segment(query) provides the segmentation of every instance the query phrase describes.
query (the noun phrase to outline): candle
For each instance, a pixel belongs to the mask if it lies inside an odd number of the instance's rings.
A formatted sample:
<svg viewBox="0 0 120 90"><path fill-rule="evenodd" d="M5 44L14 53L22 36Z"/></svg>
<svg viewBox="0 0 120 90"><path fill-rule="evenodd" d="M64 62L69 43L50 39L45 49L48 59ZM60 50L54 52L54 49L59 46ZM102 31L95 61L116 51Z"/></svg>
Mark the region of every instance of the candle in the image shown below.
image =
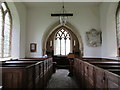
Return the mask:
<svg viewBox="0 0 120 90"><path fill-rule="evenodd" d="M74 41L74 47L75 45L75 39Z"/></svg>
<svg viewBox="0 0 120 90"><path fill-rule="evenodd" d="M52 45L52 41L50 41L50 48Z"/></svg>

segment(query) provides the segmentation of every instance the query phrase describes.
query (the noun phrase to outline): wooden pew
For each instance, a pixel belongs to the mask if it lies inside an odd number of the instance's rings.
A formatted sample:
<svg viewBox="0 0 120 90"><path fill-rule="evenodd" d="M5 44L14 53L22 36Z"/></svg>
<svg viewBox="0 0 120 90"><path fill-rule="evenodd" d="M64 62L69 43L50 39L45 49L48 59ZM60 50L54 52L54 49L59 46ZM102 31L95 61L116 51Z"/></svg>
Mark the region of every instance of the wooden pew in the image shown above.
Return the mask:
<svg viewBox="0 0 120 90"><path fill-rule="evenodd" d="M4 88L14 88L13 86L14 84L16 85L15 88L44 88L44 87L46 84L46 83L52 74L53 73L52 62L52 58L48 58L50 59L36 59L38 60L34 59L22 59L12 60L4 62L3 63L1 67L0 68L2 68L4 76L5 79L3 79L4 85L3 83ZM6 79L7 79L9 75L9 73L12 73L12 76L8 78L10 79L11 79L13 75L15 80L15 75L19 71L21 70L21 73L18 74L22 75L23 77L18 80L21 80L21 82L17 81L19 82L15 81L17 82L11 82L13 81L12 79L10 83L8 80L4 80ZM32 67L28 69L28 66L26 65L32 65ZM19 85L18 83L22 83L23 85ZM30 76L33 79L29 79ZM25 82L28 82L29 80L29 83L25 83ZM31 82L32 82L32 84L28 84ZM23 70L24 70L24 72L22 72ZM45 70L46 72L46 73L44 72ZM21 74L26 74L24 75ZM23 69L22 71L21 69ZM25 84L24 86L24 82ZM24 79L25 78L27 79ZM25 81L22 81L23 80Z"/></svg>
<svg viewBox="0 0 120 90"><path fill-rule="evenodd" d="M108 90L112 88L116 88L118 90L120 89L119 80L120 82L120 76L119 76L120 74L118 74L119 72L120 63L118 61L114 61L100 60L96 61L98 60L87 60L75 59L74 62L74 68L75 76L76 76L78 80L80 80L81 83L79 83L83 85L83 88L92 88L96 89L101 88L99 89L105 90L107 89ZM78 65L80 66L75 66Z"/></svg>
<svg viewBox="0 0 120 90"><path fill-rule="evenodd" d="M7 64L11 64L9 65L14 64L18 66L24 64L34 64L35 66L34 65L34 70L33 75L34 73L33 77L34 75L33 79L34 78L33 80L34 84L34 88L38 88L41 87L42 89L43 85L42 86L43 82L43 67L42 69L43 65L42 66L43 62L44 61L37 61L39 60L35 61L29 60L31 61L27 60L28 61L20 60L15 60L17 61L13 60L15 61L8 61L4 62Z"/></svg>
<svg viewBox="0 0 120 90"><path fill-rule="evenodd" d="M103 77L103 85L106 85L106 86L103 87L112 88L110 87L116 88L120 88L118 87L119 85L118 86L119 83L113 80L110 82L115 84L112 85L114 86L110 86L113 84L108 83L109 81L114 78L115 80L117 78L118 81L120 79L119 74L120 76L120 62L118 61L111 61L106 60L102 61L87 61L90 63L96 66L100 67L100 69L100 70L96 70L95 74L96 72L99 73L97 71L103 70L101 71L105 73L104 74L103 76L100 76L101 73L100 73L97 75L101 77L98 78ZM110 85L108 85L105 84L107 83ZM102 67L104 70L101 69ZM107 71L104 71L105 69ZM99 84L98 84L99 86L101 85ZM95 76L97 76L96 74Z"/></svg>
<svg viewBox="0 0 120 90"><path fill-rule="evenodd" d="M34 77L34 73L33 75L34 71L34 66L35 68L34 64L3 64L1 68L0 66L1 69L2 67L2 72L1 70L2 74L2 80L3 84L2 82L3 88L34 88L34 81L33 83Z"/></svg>
<svg viewBox="0 0 120 90"><path fill-rule="evenodd" d="M19 61L43 61L43 75L44 81L43 79L44 83L43 81L43 87L46 87L48 81L53 73L53 62L52 58L34 58L30 59L32 58L28 59L29 58L25 59L27 58L23 59L19 59Z"/></svg>

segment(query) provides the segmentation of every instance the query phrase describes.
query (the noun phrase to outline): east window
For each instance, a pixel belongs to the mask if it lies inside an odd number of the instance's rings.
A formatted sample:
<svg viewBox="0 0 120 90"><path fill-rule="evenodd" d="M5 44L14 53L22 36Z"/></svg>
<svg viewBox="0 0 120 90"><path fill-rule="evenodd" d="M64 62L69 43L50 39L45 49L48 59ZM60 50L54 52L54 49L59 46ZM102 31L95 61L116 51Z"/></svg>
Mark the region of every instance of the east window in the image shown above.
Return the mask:
<svg viewBox="0 0 120 90"><path fill-rule="evenodd" d="M67 31L63 29L62 29L58 31L55 36L55 55L66 55L70 53L70 47L71 43L70 45L71 38L70 33Z"/></svg>

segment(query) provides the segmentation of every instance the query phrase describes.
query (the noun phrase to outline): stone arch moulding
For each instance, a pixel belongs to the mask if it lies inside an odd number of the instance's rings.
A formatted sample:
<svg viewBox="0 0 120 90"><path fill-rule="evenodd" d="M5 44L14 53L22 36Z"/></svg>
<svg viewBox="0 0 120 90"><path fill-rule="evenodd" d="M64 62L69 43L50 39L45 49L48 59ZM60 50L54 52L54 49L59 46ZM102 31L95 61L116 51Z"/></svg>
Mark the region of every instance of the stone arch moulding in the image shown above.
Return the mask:
<svg viewBox="0 0 120 90"><path fill-rule="evenodd" d="M67 22L68 23L64 26L60 25L58 21L57 23L53 24L52 26L47 29L43 36L42 41L42 52L44 56L46 53L46 48L47 42L49 38L52 33L56 32L56 29L58 32L58 29L63 27L67 29L75 35L78 40L79 48L78 48L80 51L80 56L83 56L83 44L82 39L78 31L74 26Z"/></svg>

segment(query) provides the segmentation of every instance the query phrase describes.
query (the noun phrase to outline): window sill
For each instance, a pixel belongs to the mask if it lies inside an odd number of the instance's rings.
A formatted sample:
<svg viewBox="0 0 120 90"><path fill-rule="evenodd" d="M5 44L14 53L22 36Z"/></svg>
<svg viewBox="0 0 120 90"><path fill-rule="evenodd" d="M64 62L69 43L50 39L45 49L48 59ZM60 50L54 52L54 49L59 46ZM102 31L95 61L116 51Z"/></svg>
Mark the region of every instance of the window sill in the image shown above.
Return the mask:
<svg viewBox="0 0 120 90"><path fill-rule="evenodd" d="M13 59L11 58L13 57L9 57L7 58L0 58L0 61L5 61Z"/></svg>

